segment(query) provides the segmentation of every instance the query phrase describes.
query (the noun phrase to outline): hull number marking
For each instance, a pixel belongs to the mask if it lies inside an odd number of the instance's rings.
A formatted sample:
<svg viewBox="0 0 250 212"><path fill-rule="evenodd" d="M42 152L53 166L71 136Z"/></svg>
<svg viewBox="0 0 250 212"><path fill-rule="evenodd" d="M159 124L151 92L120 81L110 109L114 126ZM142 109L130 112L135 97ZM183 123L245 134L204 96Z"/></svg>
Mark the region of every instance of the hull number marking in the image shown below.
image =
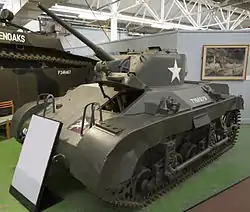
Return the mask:
<svg viewBox="0 0 250 212"><path fill-rule="evenodd" d="M70 70L58 70L58 75L70 75L72 71Z"/></svg>
<svg viewBox="0 0 250 212"><path fill-rule="evenodd" d="M200 96L202 97L197 97L190 99L191 102L195 104L203 102L208 100L206 96Z"/></svg>

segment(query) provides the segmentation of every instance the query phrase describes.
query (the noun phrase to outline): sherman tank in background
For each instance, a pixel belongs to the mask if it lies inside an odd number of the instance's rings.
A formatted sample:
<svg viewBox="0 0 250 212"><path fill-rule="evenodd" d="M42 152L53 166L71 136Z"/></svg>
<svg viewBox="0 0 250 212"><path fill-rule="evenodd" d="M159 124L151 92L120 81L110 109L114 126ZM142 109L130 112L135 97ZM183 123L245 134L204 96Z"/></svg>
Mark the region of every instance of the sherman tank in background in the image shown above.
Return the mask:
<svg viewBox="0 0 250 212"><path fill-rule="evenodd" d="M16 109L25 103L36 100L38 95L44 93L49 93L55 96L62 96L69 90L83 83L92 81L91 77L92 69L96 62L96 60L80 56L65 52L59 39L49 36L28 32L22 33L13 29L11 21L14 16L10 11L4 9L1 13L0 22L6 24L6 26L1 26L0 29L0 95L0 101L13 100ZM13 25L18 28L20 26Z"/></svg>
<svg viewBox="0 0 250 212"><path fill-rule="evenodd" d="M24 106L16 112L13 119L12 135L22 144L25 137L25 131L28 127L31 116L36 114L62 122L63 126L54 158L62 159L72 175L88 188L94 194L105 201L117 206L136 207L141 207L146 205L213 161L234 146L240 126L240 112L243 108L245 102L241 96L230 95L228 84L196 82L184 82L186 59L185 55L162 50L120 55L119 59L107 54L89 41L87 45L93 49L101 59L96 65L94 70L96 83L83 84L70 91L64 96L50 101L43 101L30 107ZM85 43L87 39L69 26L45 7L39 5L38 7Z"/></svg>

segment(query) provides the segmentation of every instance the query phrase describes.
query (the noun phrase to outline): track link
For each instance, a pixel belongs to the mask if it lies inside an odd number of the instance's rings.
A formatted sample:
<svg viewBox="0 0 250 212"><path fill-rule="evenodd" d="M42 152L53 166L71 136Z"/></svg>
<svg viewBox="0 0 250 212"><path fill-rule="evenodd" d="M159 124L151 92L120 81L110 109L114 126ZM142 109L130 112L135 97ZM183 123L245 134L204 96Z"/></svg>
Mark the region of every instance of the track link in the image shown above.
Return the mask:
<svg viewBox="0 0 250 212"><path fill-rule="evenodd" d="M34 61L45 62L61 64L67 65L78 66L82 66L87 65L87 62L82 60L77 60L66 58L68 53L63 52L63 55L61 56L53 56L47 55L40 53L28 53L24 51L22 52L16 52L9 50L0 50L0 58L12 59L19 60ZM69 55L72 57L74 57L74 55Z"/></svg>
<svg viewBox="0 0 250 212"><path fill-rule="evenodd" d="M219 147L212 152L212 155L207 158L200 161L199 163L192 167L189 167L185 169L181 172L181 175L177 176L175 180L170 183L165 183L158 186L154 188L152 192L144 199L143 200L138 202L133 200L134 201L118 200L120 199L114 197L113 199L109 198L101 197L102 200L111 204L117 207L118 207L141 208L146 206L152 202L166 194L172 190L183 182L203 169L213 162L226 152L230 150L235 145L239 131L238 127L237 129L236 129L232 132L230 138L231 136L230 142L229 142L221 147ZM238 111L234 111L236 116L237 121L237 125L241 124L240 123L240 112ZM135 178L131 178L128 182L132 184Z"/></svg>

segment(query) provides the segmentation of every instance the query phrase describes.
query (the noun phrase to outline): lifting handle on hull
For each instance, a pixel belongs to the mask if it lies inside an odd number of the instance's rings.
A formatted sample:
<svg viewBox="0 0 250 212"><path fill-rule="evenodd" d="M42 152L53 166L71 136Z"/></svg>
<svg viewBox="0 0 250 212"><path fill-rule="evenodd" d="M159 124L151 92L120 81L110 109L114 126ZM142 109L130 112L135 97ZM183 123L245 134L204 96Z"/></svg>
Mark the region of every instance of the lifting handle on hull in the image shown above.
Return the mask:
<svg viewBox="0 0 250 212"><path fill-rule="evenodd" d="M38 95L37 101L37 105L39 104L39 100L41 100L44 95L44 100L43 98L44 102L43 101L44 105L43 117L45 117L48 104L49 104L49 99L52 99L53 111L54 114L55 112L55 106L56 108L55 103L55 99L53 95L51 94L45 93L41 93L43 94Z"/></svg>
<svg viewBox="0 0 250 212"><path fill-rule="evenodd" d="M100 118L99 122L102 122L103 120L102 112L101 107L101 105L97 102L93 102L88 104L84 107L83 117L82 118L81 131L81 135L82 137L84 128L85 120L87 109L90 105L91 107L91 117L89 129L90 128L95 124L95 109L97 105L99 108Z"/></svg>

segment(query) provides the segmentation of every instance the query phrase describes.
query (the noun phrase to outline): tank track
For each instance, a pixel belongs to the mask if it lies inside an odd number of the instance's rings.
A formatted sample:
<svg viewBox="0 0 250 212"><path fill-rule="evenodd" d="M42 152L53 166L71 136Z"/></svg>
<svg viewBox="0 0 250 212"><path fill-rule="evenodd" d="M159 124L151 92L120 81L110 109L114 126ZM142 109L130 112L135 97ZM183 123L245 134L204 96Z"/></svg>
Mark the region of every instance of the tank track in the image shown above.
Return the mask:
<svg viewBox="0 0 250 212"><path fill-rule="evenodd" d="M239 127L236 127L229 133L229 141L225 145L221 146L214 150L212 152L209 157L200 161L194 165L185 169L170 183L165 182L154 187L148 195L139 201L135 200L131 200L131 188L134 189L133 186L136 180L135 176L122 184L115 193L115 191L111 190L112 194L111 193L105 197L101 197L102 200L113 205L117 207L140 208L144 207L172 190L187 179L197 173L217 159L222 155L229 150L235 145L236 141L239 131ZM238 126L240 125L240 111L236 110L231 112L235 119L235 124ZM157 163L164 169L164 163L163 159ZM128 187L130 189L123 189Z"/></svg>
<svg viewBox="0 0 250 212"><path fill-rule="evenodd" d="M9 50L0 50L0 58L12 59L19 60L34 61L45 62L61 64L68 65L79 66L83 66L87 64L87 62L82 60L78 60L66 59L63 57L58 56L58 57L42 54L38 54L23 52L17 52ZM64 55L65 57L65 52Z"/></svg>

